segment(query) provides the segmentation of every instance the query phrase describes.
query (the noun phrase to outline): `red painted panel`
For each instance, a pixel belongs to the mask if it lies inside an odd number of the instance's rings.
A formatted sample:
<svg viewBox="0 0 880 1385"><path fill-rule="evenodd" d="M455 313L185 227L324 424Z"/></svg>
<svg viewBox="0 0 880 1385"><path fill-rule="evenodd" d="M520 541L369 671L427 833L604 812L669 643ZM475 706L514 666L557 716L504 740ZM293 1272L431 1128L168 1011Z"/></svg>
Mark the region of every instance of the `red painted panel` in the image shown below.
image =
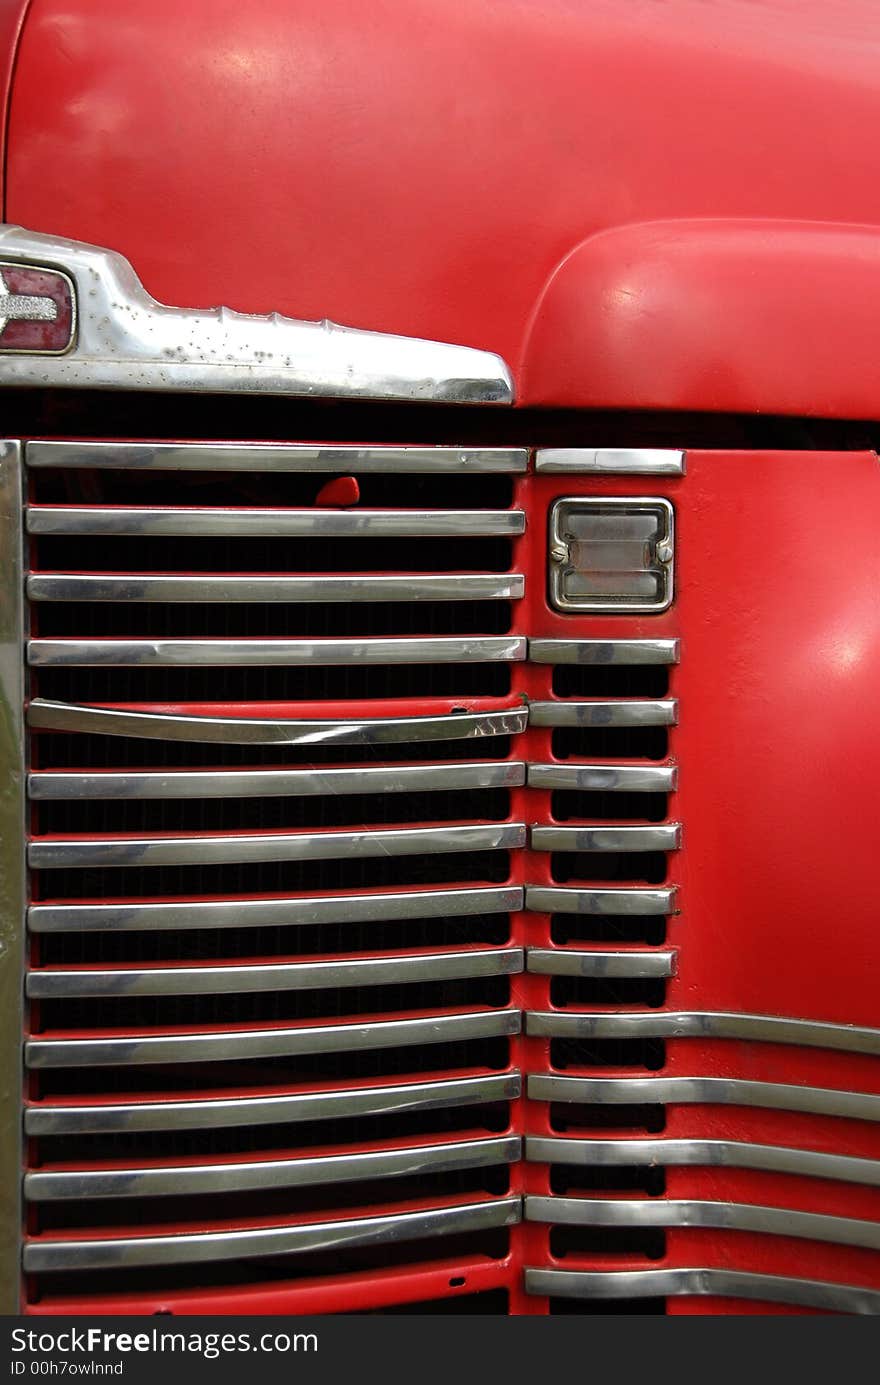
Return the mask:
<svg viewBox="0 0 880 1385"><path fill-rule="evenodd" d="M245 7L233 0L118 1L110 23L104 0L36 0L24 38L12 105L8 220L118 249L130 257L151 293L169 303L282 312L488 347L519 365L533 312L553 269L589 236L634 222L717 217L880 226L877 66L880 26L874 0L776 0L775 4L692 0L636 8L608 0L511 6L492 0L379 0L368 6L329 0L319 6L275 0ZM846 307L862 325L871 306L817 299L811 323L826 315L818 332L800 333L796 311L772 321L774 309L803 293L805 277L784 255L752 289L751 314L767 313L769 375L755 396L761 369L721 382L710 364L678 359L665 394L660 389L671 354L694 343L687 322L701 308L699 279L663 280L683 296L650 382L644 364L652 330L638 333L629 373L619 348L604 376L595 360L575 388L568 379L564 402L644 407L635 383L665 407L793 410L861 414L877 394L870 360L844 330L825 335ZM830 382L822 383L821 366L842 339L846 347ZM549 398L547 376L532 389L528 372L522 401ZM596 318L603 304L578 296L570 311ZM562 391L555 353L550 393ZM565 311L555 329L570 330Z"/></svg>

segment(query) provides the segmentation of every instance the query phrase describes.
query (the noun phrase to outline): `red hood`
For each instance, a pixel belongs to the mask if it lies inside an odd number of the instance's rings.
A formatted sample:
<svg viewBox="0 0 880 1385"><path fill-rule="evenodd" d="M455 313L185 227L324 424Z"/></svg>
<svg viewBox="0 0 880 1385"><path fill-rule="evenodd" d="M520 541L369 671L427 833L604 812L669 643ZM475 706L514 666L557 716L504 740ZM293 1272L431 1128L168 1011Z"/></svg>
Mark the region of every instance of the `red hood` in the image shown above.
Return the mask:
<svg viewBox="0 0 880 1385"><path fill-rule="evenodd" d="M874 0L829 6L826 0L631 0L378 0L366 6L350 0L259 0L150 0L33 0L21 44L12 95L6 212L8 221L118 249L130 258L149 291L163 301L193 307L225 302L245 311L282 313L485 347L518 365L541 291L556 265L588 236L625 223L701 217L765 218L879 224L880 13Z"/></svg>

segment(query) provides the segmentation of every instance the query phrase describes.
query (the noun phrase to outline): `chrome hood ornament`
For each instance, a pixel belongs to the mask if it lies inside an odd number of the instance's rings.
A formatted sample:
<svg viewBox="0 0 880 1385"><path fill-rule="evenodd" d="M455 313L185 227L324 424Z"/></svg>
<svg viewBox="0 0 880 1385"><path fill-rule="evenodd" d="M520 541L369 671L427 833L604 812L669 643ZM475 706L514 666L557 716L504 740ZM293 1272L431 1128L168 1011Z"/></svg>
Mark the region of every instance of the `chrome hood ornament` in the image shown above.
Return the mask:
<svg viewBox="0 0 880 1385"><path fill-rule="evenodd" d="M499 356L477 349L338 326L328 321L305 322L274 315L253 317L224 307L192 310L165 306L148 295L130 264L120 253L5 225L0 228L0 322L0 385L259 394L392 401L503 404L514 402L511 373Z"/></svg>

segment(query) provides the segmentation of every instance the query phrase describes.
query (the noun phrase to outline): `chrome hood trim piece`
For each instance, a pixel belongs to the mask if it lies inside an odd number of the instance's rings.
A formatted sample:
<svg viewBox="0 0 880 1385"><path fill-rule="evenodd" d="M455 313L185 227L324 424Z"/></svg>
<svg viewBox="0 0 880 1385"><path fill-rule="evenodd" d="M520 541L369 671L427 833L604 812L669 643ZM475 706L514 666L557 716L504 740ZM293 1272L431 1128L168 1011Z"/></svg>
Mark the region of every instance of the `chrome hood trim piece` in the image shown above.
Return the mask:
<svg viewBox="0 0 880 1385"><path fill-rule="evenodd" d="M764 1042L839 1050L844 1052L880 1055L880 1029L785 1017L719 1012L655 1012L619 1011L615 1013L584 1012L574 1013L550 1012L529 1012L526 1017L527 1033L533 1036L593 1038L709 1038Z"/></svg>
<svg viewBox="0 0 880 1385"><path fill-rule="evenodd" d="M0 384L152 391L203 391L334 398L460 403L511 404L515 395L511 373L499 356L471 348L342 327L328 321L306 322L274 315L252 316L225 308L187 309L162 305L147 293L129 262L117 252L12 226L0 228L0 256L4 261L61 270L74 281L77 303L77 332L71 349L62 356L5 354L0 359Z"/></svg>

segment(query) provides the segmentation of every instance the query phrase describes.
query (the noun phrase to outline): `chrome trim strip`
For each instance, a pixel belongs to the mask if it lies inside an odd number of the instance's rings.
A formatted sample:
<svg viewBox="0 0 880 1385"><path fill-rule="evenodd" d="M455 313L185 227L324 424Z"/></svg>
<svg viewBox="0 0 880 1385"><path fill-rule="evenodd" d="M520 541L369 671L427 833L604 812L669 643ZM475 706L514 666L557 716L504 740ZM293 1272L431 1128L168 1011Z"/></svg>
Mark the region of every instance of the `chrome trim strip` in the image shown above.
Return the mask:
<svg viewBox="0 0 880 1385"><path fill-rule="evenodd" d="M678 639L599 640L595 639L540 639L529 639L529 661L540 664L563 665L666 665L679 663L680 643Z"/></svg>
<svg viewBox="0 0 880 1385"><path fill-rule="evenodd" d="M99 866L221 864L273 861L335 859L342 856L361 858L517 848L525 845L526 829L522 823L464 824L440 827L294 833L264 833L140 838L73 839L33 838L28 845L28 863L33 869L84 868Z"/></svg>
<svg viewBox="0 0 880 1385"><path fill-rule="evenodd" d="M673 725L677 724L678 704L676 699L653 700L534 701L529 705L529 721L531 725L543 727L621 727Z"/></svg>
<svg viewBox="0 0 880 1385"><path fill-rule="evenodd" d="M522 636L476 638L413 638L322 640L253 639L139 640L113 639L32 639L27 642L28 664L39 667L102 666L124 667L165 666L289 666L307 664L325 666L354 664L367 665L500 661L520 661L525 658L526 641Z"/></svg>
<svg viewBox="0 0 880 1385"><path fill-rule="evenodd" d="M460 574L354 575L266 576L37 573L27 578L27 597L33 601L58 602L200 602L343 603L366 601L384 602L516 600L524 596L525 580L521 574Z"/></svg>
<svg viewBox="0 0 880 1385"><path fill-rule="evenodd" d="M676 1227L744 1231L880 1250L880 1222L760 1205L692 1199L664 1199L571 1197L530 1195L525 1197L524 1216L527 1221L610 1227Z"/></svg>
<svg viewBox="0 0 880 1385"><path fill-rule="evenodd" d="M467 762L423 765L361 765L339 768L167 771L96 771L92 772L34 771L28 777L29 798L41 801L101 799L197 799L243 797L352 795L520 786L525 782L525 764L514 761Z"/></svg>
<svg viewBox="0 0 880 1385"><path fill-rule="evenodd" d="M462 917L478 914L508 913L522 909L523 891L521 886L486 887L477 885L466 888L362 894L172 901L72 904L33 903L28 910L28 925L31 933L102 932L217 929L381 922L395 920Z"/></svg>
<svg viewBox="0 0 880 1385"><path fill-rule="evenodd" d="M669 977L674 974L676 954L674 950L606 950L565 947L561 948L527 948L525 969L530 973L553 976L566 975L588 977L633 978Z"/></svg>
<svg viewBox="0 0 880 1385"><path fill-rule="evenodd" d="M676 1296L718 1296L809 1307L846 1314L880 1314L880 1292L860 1287L753 1272L711 1268L671 1268L628 1271L572 1271L525 1268L526 1293L570 1298L623 1299Z"/></svg>
<svg viewBox="0 0 880 1385"><path fill-rule="evenodd" d="M169 1101L155 1101L146 1096L132 1104L113 1102L98 1105L35 1103L25 1108L25 1132L35 1136L164 1130L207 1129L269 1124L282 1124L409 1111L447 1109L515 1100L521 1095L522 1081L519 1071L459 1079L300 1092L291 1094Z"/></svg>
<svg viewBox="0 0 880 1385"><path fill-rule="evenodd" d="M33 1239L25 1243L24 1268L28 1273L202 1263L338 1249L342 1247L394 1244L403 1241L516 1224L521 1218L521 1198L515 1197L383 1216L357 1217L325 1222L303 1222L298 1225L188 1234L71 1240Z"/></svg>
<svg viewBox="0 0 880 1385"><path fill-rule="evenodd" d="M305 744L328 745L417 743L522 733L528 724L527 708L513 708L490 712L390 719L317 720L191 716L63 703L37 698L30 703L27 714L28 725L35 728L143 738L229 744Z"/></svg>
<svg viewBox="0 0 880 1385"><path fill-rule="evenodd" d="M298 472L345 474L451 472L461 475L472 473L523 473L528 470L528 449L495 447L480 448L400 446L366 447L355 445L316 446L305 444L233 443L198 444L153 442L33 441L26 444L27 467L106 468L128 470L152 470Z"/></svg>
<svg viewBox="0 0 880 1385"><path fill-rule="evenodd" d="M681 825L677 823L655 826L532 826L531 831L531 846L533 850L568 852L663 852L678 850L681 845Z"/></svg>
<svg viewBox="0 0 880 1385"><path fill-rule="evenodd" d="M67 1039L38 1038L25 1043L25 1062L30 1069L47 1068L211 1061L345 1051L361 1047L406 1047L417 1044L514 1035L521 1030L521 1011L511 1009L430 1016L400 1020L334 1023L325 1021L305 1026L248 1030L221 1030L198 1034L137 1034L126 1037Z"/></svg>
<svg viewBox="0 0 880 1385"><path fill-rule="evenodd" d="M717 1038L776 1043L831 1049L847 1052L880 1055L880 1029L845 1025L800 1019L721 1012L653 1012L583 1013L530 1012L527 1016L527 1032L536 1035L560 1035L585 1038L655 1037L662 1038Z"/></svg>
<svg viewBox="0 0 880 1385"><path fill-rule="evenodd" d="M328 321L297 321L274 313L259 317L225 308L192 309L162 305L147 293L130 262L116 251L11 225L0 227L0 255L11 262L63 269L76 285L77 336L70 350L62 356L18 357L9 353L0 359L0 384L149 391L204 391L336 398L502 404L514 402L512 374L500 357L486 351L340 326Z"/></svg>
<svg viewBox="0 0 880 1385"><path fill-rule="evenodd" d="M668 1104L731 1105L880 1122L880 1095L831 1089L741 1079L714 1077L589 1078L535 1075L528 1078L528 1094L531 1099L586 1104Z"/></svg>
<svg viewBox="0 0 880 1385"><path fill-rule="evenodd" d="M522 1141L518 1135L407 1146L402 1148L290 1159L259 1158L241 1162L163 1167L121 1168L81 1171L35 1171L24 1176L24 1196L28 1202L50 1202L85 1199L194 1195L291 1187L308 1187L411 1175L427 1172L452 1171L514 1163L520 1159Z"/></svg>
<svg viewBox="0 0 880 1385"><path fill-rule="evenodd" d="M536 454L536 471L548 473L640 474L682 476L685 470L685 452L677 449L589 448L540 448Z"/></svg>
<svg viewBox="0 0 880 1385"><path fill-rule="evenodd" d="M676 887L657 889L630 888L595 889L526 885L525 907L533 912L607 916L644 916L669 915L676 912Z"/></svg>
<svg viewBox="0 0 880 1385"><path fill-rule="evenodd" d="M871 1186L880 1186L880 1160L736 1140L627 1138L621 1139L545 1137L530 1136L525 1139L525 1159L535 1162L559 1163L576 1166L699 1167L747 1169L856 1183Z"/></svg>
<svg viewBox="0 0 880 1385"><path fill-rule="evenodd" d="M0 441L0 554L4 566L0 594L0 1314L15 1315L21 1310L20 1241L22 1223L20 1197L22 1157L20 1112L22 1100L21 1051L24 1022L22 1003L25 959L24 922L26 903L25 837L26 833L24 699L24 683L21 653L24 630L22 587L23 558L21 524L22 491L20 443Z"/></svg>
<svg viewBox="0 0 880 1385"><path fill-rule="evenodd" d="M590 792L643 792L666 793L674 791L678 785L678 765L636 765L564 763L533 763L528 765L528 783L530 787L546 789L572 789Z"/></svg>
<svg viewBox="0 0 880 1385"><path fill-rule="evenodd" d="M420 511L365 509L340 510L243 508L31 505L26 508L27 531L32 534L74 535L322 537L432 537L463 538L489 536L516 536L525 533L525 512L521 510L434 510Z"/></svg>
<svg viewBox="0 0 880 1385"><path fill-rule="evenodd" d="M26 994L33 999L87 997L214 994L340 988L516 974L524 970L524 950L498 947L494 948L423 953L416 955L245 965L168 966L145 968L91 969L32 968L26 980Z"/></svg>

